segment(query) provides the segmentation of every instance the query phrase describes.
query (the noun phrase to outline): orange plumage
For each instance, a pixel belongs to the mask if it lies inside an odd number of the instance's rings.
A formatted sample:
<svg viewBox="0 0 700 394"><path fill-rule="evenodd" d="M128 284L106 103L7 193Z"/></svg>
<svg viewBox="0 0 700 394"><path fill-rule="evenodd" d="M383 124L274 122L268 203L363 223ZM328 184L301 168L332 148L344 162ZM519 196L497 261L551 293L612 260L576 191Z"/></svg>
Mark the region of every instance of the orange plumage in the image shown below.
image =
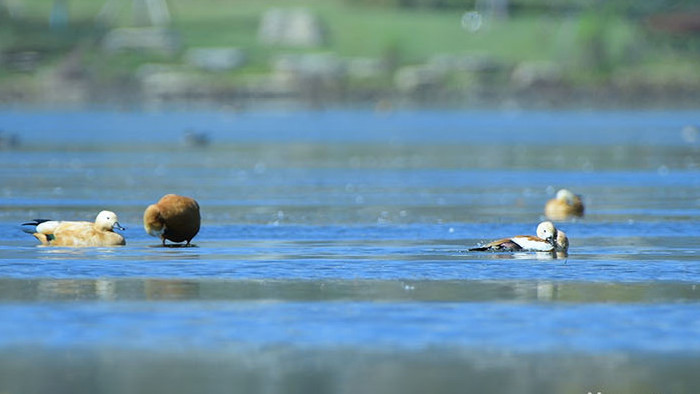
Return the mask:
<svg viewBox="0 0 700 394"><path fill-rule="evenodd" d="M36 220L29 222L23 224L24 231L30 233L44 245L50 246L93 247L126 245L126 242L123 236L113 231L114 228L124 229L118 222L117 216L114 212L108 211L101 211L96 218L95 222L79 221L68 221Z"/></svg>
<svg viewBox="0 0 700 394"><path fill-rule="evenodd" d="M584 207L580 196L573 194L570 190L562 189L557 192L556 197L547 201L545 205L544 213L546 217L552 220L564 220L573 217L582 217L584 213Z"/></svg>
<svg viewBox="0 0 700 394"><path fill-rule="evenodd" d="M177 243L186 242L188 246L199 230L201 221L199 205L196 200L188 197L171 194L167 194L161 198L158 202L147 207L143 218L145 231L152 236L161 238L164 247L166 240Z"/></svg>

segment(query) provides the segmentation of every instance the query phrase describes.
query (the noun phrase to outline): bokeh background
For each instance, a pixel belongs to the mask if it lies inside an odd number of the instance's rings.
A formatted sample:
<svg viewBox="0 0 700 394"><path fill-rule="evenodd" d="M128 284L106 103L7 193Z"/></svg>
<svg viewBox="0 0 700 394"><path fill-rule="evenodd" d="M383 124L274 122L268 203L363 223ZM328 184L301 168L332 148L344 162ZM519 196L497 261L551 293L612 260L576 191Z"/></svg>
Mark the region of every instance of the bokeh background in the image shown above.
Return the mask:
<svg viewBox="0 0 700 394"><path fill-rule="evenodd" d="M532 107L691 106L698 100L700 83L700 7L692 0L610 1L576 0L376 0L272 1L238 0L4 0L0 2L0 101L5 104L48 103L65 106L104 103L116 105L206 103L219 106L243 106L264 104L327 106L333 103L376 106L381 109L399 105Z"/></svg>

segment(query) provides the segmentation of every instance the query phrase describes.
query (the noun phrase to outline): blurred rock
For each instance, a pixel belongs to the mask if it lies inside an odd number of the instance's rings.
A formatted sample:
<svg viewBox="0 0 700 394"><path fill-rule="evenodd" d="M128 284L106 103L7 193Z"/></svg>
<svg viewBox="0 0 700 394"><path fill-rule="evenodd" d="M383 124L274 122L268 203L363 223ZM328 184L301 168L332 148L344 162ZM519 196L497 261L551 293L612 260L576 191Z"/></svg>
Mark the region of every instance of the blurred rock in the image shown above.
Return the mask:
<svg viewBox="0 0 700 394"><path fill-rule="evenodd" d="M107 52L136 51L156 52L171 55L179 51L181 47L179 35L170 29L148 27L142 28L119 28L111 30L102 41L103 49Z"/></svg>
<svg viewBox="0 0 700 394"><path fill-rule="evenodd" d="M384 76L388 73L389 69L388 65L382 60L370 58L354 58L346 60L346 69L349 77L357 79L362 79L375 78Z"/></svg>
<svg viewBox="0 0 700 394"><path fill-rule="evenodd" d="M395 85L398 90L405 93L413 93L429 89L436 89L441 85L444 74L442 71L434 67L423 65L419 65L415 66L406 66L401 68L395 73L394 80Z"/></svg>
<svg viewBox="0 0 700 394"><path fill-rule="evenodd" d="M185 60L190 65L208 71L229 71L240 67L244 65L246 61L246 57L244 52L237 48L230 48L224 47L222 48L193 48L188 50L185 56Z"/></svg>
<svg viewBox="0 0 700 394"><path fill-rule="evenodd" d="M519 88L525 88L551 86L555 86L561 84L563 80L562 69L558 64L551 62L522 62L516 66L511 75L511 80L514 85Z"/></svg>
<svg viewBox="0 0 700 394"><path fill-rule="evenodd" d="M428 64L445 72L470 72L474 73L491 72L503 71L504 65L489 56L484 55L472 54L457 55L453 54L440 54L432 57L428 62Z"/></svg>
<svg viewBox="0 0 700 394"><path fill-rule="evenodd" d="M84 64L84 59L86 48L83 46L78 46L69 53L52 68L45 69L39 74L42 81L41 86L43 99L53 102L70 103L83 103L90 100L91 80L89 73Z"/></svg>
<svg viewBox="0 0 700 394"><path fill-rule="evenodd" d="M154 74L160 73L177 72L184 72L184 68L180 66L167 64L148 63L139 67L136 71L135 75L138 80L142 81L146 78Z"/></svg>
<svg viewBox="0 0 700 394"><path fill-rule="evenodd" d="M345 63L335 55L327 53L320 53L316 54L289 54L281 55L274 59L272 67L275 72L291 74L301 77L315 77L327 80L336 80L344 77L346 70Z"/></svg>
<svg viewBox="0 0 700 394"><path fill-rule="evenodd" d="M157 65L150 64L141 67L137 72L137 78L140 84L143 97L148 101L159 101L173 99L177 99L199 97L207 97L211 95L211 89L208 83L198 76L178 67L163 65Z"/></svg>
<svg viewBox="0 0 700 394"><path fill-rule="evenodd" d="M295 9L290 9L272 8L264 13L258 32L258 38L261 43L271 45L277 45L307 47L316 47L324 44L326 37L319 19L308 10L303 8Z"/></svg>
<svg viewBox="0 0 700 394"><path fill-rule="evenodd" d="M317 54L290 54L279 56L272 63L273 74L264 85L269 91L276 91L288 97L300 98L315 106L321 106L331 100L343 97L346 86L346 66L343 60L330 53L321 53ZM274 87L273 82L280 85Z"/></svg>
<svg viewBox="0 0 700 394"><path fill-rule="evenodd" d="M4 51L0 52L0 65L12 71L27 72L27 73L35 71L38 67L42 57L42 54L36 51L30 50L19 50L17 51Z"/></svg>

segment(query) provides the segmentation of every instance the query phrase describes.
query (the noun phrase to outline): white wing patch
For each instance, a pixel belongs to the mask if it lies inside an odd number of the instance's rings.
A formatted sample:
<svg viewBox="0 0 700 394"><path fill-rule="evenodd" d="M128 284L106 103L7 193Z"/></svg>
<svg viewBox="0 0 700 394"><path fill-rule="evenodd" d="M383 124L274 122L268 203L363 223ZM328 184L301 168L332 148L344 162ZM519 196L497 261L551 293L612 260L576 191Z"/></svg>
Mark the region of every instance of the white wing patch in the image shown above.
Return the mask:
<svg viewBox="0 0 700 394"><path fill-rule="evenodd" d="M524 250L539 251L551 251L554 247L549 243L544 240L538 238L523 236L517 236L512 238L512 241L516 243L521 246Z"/></svg>
<svg viewBox="0 0 700 394"><path fill-rule="evenodd" d="M55 229L60 225L61 221L46 221L36 226L36 232L46 234L50 234L54 233Z"/></svg>

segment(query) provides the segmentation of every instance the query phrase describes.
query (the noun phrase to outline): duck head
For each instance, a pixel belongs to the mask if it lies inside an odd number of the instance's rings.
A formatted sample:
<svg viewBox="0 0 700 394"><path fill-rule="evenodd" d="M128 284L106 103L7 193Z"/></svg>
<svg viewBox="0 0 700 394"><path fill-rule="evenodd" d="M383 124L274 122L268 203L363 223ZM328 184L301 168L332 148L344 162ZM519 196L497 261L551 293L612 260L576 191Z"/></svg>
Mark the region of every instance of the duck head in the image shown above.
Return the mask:
<svg viewBox="0 0 700 394"><path fill-rule="evenodd" d="M551 245L556 246L557 230L554 225L551 221L544 221L539 224L537 228L537 236L540 238L545 240L551 244Z"/></svg>
<svg viewBox="0 0 700 394"><path fill-rule="evenodd" d="M95 224L98 229L106 231L111 231L115 228L122 230L126 229L119 224L117 215L113 212L104 210L100 212L97 216L95 220Z"/></svg>

